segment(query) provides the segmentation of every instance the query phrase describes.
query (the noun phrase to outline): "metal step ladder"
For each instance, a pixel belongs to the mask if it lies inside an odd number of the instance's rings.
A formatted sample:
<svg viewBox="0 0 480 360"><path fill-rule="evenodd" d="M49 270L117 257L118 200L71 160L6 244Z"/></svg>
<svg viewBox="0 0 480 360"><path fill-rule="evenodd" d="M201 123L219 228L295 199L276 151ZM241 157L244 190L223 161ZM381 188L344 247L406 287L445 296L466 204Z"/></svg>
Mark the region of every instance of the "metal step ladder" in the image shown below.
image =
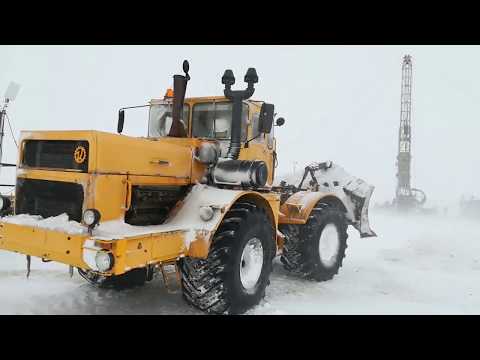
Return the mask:
<svg viewBox="0 0 480 360"><path fill-rule="evenodd" d="M172 261L168 262L164 262L159 264L160 270L162 274L163 280L168 293L172 294L177 293L181 286L181 281L180 272L178 266L177 261ZM176 287L172 289L172 283L176 283Z"/></svg>

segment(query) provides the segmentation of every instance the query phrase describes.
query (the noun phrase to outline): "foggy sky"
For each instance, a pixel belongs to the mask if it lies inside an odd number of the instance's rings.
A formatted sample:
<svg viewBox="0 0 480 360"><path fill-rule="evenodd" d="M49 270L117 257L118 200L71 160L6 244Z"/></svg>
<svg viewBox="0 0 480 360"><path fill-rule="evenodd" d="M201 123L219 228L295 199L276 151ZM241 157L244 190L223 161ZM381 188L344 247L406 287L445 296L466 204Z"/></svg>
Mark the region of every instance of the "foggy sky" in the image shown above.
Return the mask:
<svg viewBox="0 0 480 360"><path fill-rule="evenodd" d="M276 129L279 161L278 173L292 172L295 160L298 173L308 162L331 160L343 166L346 170L376 186L372 202L382 202L394 198L398 130L400 114L401 63L403 55L409 54L413 57L412 125L413 151L412 186L423 189L432 203L440 201L457 202L462 194L480 195L479 147L480 111L480 46L202 46L0 46L0 93L2 97L10 81L20 83L22 87L16 100L8 108L17 139L21 130L92 129L115 132L119 107L145 104L151 98L163 96L167 87L171 87L173 73L181 74L182 60L189 59L191 80L188 85L187 97L223 95L222 74L226 68L233 69L237 81L234 88L244 88L243 78L248 67L256 67L259 79L253 98L273 103L278 114L286 119L285 126ZM134 110L126 113L125 135L145 136L147 127L147 110ZM3 162L16 162L16 149L7 126ZM3 168L0 182L14 183L15 170Z"/></svg>

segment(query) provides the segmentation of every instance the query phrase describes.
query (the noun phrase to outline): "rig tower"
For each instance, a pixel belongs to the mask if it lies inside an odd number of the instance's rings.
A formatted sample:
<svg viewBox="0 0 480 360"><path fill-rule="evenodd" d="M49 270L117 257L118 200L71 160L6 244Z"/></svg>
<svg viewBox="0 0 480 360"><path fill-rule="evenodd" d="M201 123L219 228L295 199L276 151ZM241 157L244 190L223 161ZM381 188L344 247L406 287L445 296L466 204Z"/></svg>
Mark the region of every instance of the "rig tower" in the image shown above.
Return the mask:
<svg viewBox="0 0 480 360"><path fill-rule="evenodd" d="M426 200L426 196L424 192L418 189L411 188L411 161L412 157L411 152L411 110L412 102L411 98L412 92L412 59L410 55L405 55L403 59L402 70L401 97L400 125L399 130L397 163L397 182L396 195L394 202L397 208L406 210L420 206L424 204Z"/></svg>

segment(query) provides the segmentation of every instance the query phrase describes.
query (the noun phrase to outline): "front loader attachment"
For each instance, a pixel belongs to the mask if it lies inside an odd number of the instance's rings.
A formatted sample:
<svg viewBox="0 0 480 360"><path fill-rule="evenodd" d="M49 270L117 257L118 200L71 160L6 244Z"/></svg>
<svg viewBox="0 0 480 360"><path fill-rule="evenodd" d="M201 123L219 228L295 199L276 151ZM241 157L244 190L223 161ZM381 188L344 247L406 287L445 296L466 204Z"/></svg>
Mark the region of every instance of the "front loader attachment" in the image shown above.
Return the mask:
<svg viewBox="0 0 480 360"><path fill-rule="evenodd" d="M371 237L376 236L376 233L370 228L368 214L368 210L371 196L375 187L368 184L364 181L356 177L355 180L352 180L347 184L343 188L348 200L353 204L355 217L360 219L354 225L360 233L360 237Z"/></svg>
<svg viewBox="0 0 480 360"><path fill-rule="evenodd" d="M311 164L305 168L305 172L298 187L299 190L304 190L301 188L309 174L311 178L306 187L308 190L325 193L329 193L334 195L341 200L345 208L347 218L351 223L359 232L361 237L373 237L377 234L370 228L368 214L368 208L374 187L363 180L349 174L341 167L330 161L320 163L315 163Z"/></svg>

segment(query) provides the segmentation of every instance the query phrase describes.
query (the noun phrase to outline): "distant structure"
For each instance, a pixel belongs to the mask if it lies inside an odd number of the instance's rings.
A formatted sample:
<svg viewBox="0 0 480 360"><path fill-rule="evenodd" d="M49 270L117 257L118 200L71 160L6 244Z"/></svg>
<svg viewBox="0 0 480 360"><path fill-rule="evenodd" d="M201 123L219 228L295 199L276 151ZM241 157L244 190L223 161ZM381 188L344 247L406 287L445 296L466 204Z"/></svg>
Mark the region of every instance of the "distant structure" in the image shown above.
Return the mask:
<svg viewBox="0 0 480 360"><path fill-rule="evenodd" d="M412 59L410 55L405 55L403 59L402 70L401 97L400 125L399 130L397 164L397 183L396 194L393 205L399 209L406 210L416 208L423 205L426 201L426 195L422 190L416 189L411 187L411 161L412 157L411 152L411 108L412 102L411 98L412 92Z"/></svg>
<svg viewBox="0 0 480 360"><path fill-rule="evenodd" d="M479 197L471 196L467 198L463 195L460 201L460 215L464 217L469 218L476 219L476 220L480 219L480 201Z"/></svg>

